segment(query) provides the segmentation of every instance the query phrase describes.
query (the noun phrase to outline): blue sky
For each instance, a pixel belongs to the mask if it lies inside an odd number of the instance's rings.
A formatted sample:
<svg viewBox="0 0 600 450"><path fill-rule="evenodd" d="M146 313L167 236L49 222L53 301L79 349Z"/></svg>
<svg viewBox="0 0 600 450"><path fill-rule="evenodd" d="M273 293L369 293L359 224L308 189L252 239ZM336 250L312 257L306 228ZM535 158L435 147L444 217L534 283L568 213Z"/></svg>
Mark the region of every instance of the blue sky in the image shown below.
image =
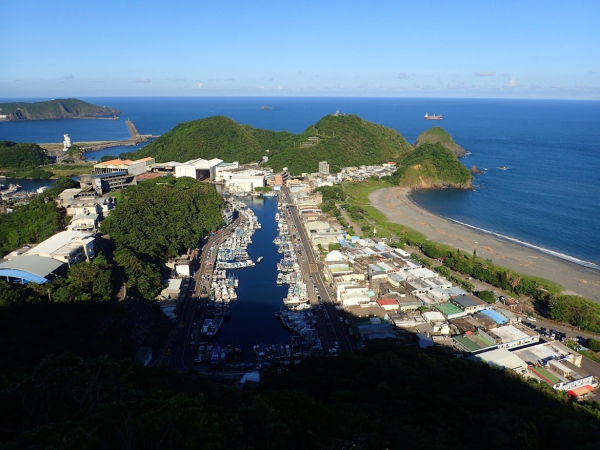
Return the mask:
<svg viewBox="0 0 600 450"><path fill-rule="evenodd" d="M0 0L0 97L131 96L351 96L600 99L600 1L578 1L377 1L226 1L142 1Z"/></svg>

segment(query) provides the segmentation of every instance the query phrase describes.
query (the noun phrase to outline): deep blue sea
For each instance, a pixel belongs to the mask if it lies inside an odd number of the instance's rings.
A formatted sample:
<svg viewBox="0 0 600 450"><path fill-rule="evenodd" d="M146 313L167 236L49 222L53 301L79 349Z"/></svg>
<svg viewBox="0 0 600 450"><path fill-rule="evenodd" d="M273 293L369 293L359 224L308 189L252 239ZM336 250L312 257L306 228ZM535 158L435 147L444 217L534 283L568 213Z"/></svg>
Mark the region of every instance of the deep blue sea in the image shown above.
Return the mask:
<svg viewBox="0 0 600 450"><path fill-rule="evenodd" d="M0 123L0 139L22 142L60 142L64 133L69 133L73 141L125 139L129 137L124 119L131 118L141 134L163 134L181 122L217 115L227 116L241 123L273 130L302 131L325 115L339 111L396 129L412 144L418 134L434 125L442 126L471 154L461 161L468 167L474 164L487 170L485 174L475 178L476 191L441 190L415 193L412 198L422 206L439 215L584 261L600 264L600 105L598 101L559 101L537 100L355 98L159 98L83 98L92 103L118 108L122 111L121 120L64 120L12 123ZM131 151L132 147L111 148L94 154L94 158ZM425 113L443 115L443 122L434 122L422 120ZM268 111L259 110L264 104L276 108ZM497 166L507 166L509 170L499 170ZM2 99L1 101L15 101L24 99Z"/></svg>

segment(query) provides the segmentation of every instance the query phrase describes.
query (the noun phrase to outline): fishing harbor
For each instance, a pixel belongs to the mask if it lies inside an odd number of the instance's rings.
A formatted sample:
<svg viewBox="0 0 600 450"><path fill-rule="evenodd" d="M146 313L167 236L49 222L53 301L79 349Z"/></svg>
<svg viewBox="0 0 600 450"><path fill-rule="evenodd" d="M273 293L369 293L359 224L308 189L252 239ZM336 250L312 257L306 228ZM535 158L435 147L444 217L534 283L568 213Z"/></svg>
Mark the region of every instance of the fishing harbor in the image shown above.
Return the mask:
<svg viewBox="0 0 600 450"><path fill-rule="evenodd" d="M201 276L200 300L188 344L188 356L197 370L246 370L260 364L278 360L284 363L298 361L306 355L316 355L322 352L320 337L316 327L317 316L310 305L307 288L282 206L277 197L246 197L229 200L235 219L219 242L212 245L203 256L205 263L205 272Z"/></svg>

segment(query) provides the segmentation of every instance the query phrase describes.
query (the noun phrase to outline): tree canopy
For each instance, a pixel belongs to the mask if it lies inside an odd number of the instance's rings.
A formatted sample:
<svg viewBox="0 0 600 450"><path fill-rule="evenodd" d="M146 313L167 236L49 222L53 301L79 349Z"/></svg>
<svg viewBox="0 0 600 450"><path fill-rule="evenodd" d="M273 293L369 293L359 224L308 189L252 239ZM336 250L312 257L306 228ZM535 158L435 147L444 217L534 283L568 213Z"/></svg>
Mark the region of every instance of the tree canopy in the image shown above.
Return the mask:
<svg viewBox="0 0 600 450"><path fill-rule="evenodd" d="M18 169L33 168L40 165L50 163L51 159L43 149L39 145L32 143L17 143L9 141L0 141L0 168L7 169Z"/></svg>
<svg viewBox="0 0 600 450"><path fill-rule="evenodd" d="M64 178L59 180L49 189L25 205L16 207L13 213L0 215L0 253L10 252L26 244L40 242L48 238L64 227L64 217L57 205L53 200L65 189L78 184L69 178Z"/></svg>
<svg viewBox="0 0 600 450"><path fill-rule="evenodd" d="M326 449L434 448L439 449L470 449L595 448L600 437L600 412L598 403L571 403L565 394L554 391L548 385L525 381L482 363L459 360L436 349L423 351L407 346L378 344L355 354L305 360L302 364L284 370L275 368L264 375L257 391L238 391L201 377L195 380L160 368L145 368L103 357L87 359L68 354L44 360L35 370L3 384L0 394L0 413L4 417L0 438L7 448L62 448L227 449L231 448L260 449L303 448ZM446 405L447 413L442 415L434 405Z"/></svg>

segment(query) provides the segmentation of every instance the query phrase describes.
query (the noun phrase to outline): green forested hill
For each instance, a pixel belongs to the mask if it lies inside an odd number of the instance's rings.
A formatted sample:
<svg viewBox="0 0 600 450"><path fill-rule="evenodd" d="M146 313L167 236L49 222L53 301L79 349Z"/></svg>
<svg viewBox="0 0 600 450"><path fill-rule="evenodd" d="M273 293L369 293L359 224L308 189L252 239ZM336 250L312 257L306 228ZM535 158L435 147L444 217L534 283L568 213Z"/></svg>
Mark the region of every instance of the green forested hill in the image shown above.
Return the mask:
<svg viewBox="0 0 600 450"><path fill-rule="evenodd" d="M421 133L417 138L415 146L416 148L424 144L432 144L439 143L449 150L458 157L464 157L466 154L465 150L453 140L452 136L443 129L439 127L432 127L432 128Z"/></svg>
<svg viewBox="0 0 600 450"><path fill-rule="evenodd" d="M395 182L401 186L417 188L432 188L446 186L465 188L471 188L471 175L468 169L464 165L460 163L455 155L441 144L438 143L434 144L423 144L403 158L397 171L393 176Z"/></svg>
<svg viewBox="0 0 600 450"><path fill-rule="evenodd" d="M159 162L175 161L184 162L191 159L200 158L210 159L219 158L229 162L237 161L244 163L260 160L266 154L265 149L275 152L293 144L294 135L287 132L280 132L258 129L245 125L241 125L231 119L221 116L216 116L209 118L186 122L180 124L148 145L133 153L127 155L133 158L152 156Z"/></svg>
<svg viewBox="0 0 600 450"><path fill-rule="evenodd" d="M330 165L330 170L335 173L342 167L397 161L413 149L401 134L392 129L366 121L355 115L344 115L340 116L328 115L312 126L308 128L298 137L305 143L309 137L319 137L319 143L301 148L297 146L287 148L271 157L268 164L277 171L286 166L294 173L311 172L318 171L318 161L327 161Z"/></svg>
<svg viewBox="0 0 600 450"><path fill-rule="evenodd" d="M0 141L0 169L13 169L34 167L51 162L51 160L43 149L36 144L30 143L17 143L9 141Z"/></svg>
<svg viewBox="0 0 600 450"><path fill-rule="evenodd" d="M243 163L258 161L265 155L270 159L266 165L278 171L287 166L293 174L317 171L319 162L324 160L329 162L332 171L336 171L341 167L355 165L380 163L398 159L412 149L402 136L394 130L362 120L357 116L337 116L329 115L299 134L271 131L238 124L233 120L223 117L213 117L190 122L182 123L147 146L126 157L135 158L154 156L158 162L174 160L181 162L200 157L208 159L215 158ZM308 141L312 136L319 140Z"/></svg>
<svg viewBox="0 0 600 450"><path fill-rule="evenodd" d="M0 103L0 114L7 115L7 120L11 121L32 120L57 119L66 118L87 118L111 116L122 114L119 110L102 106L95 105L76 99L54 99L52 100L32 103L22 102Z"/></svg>

